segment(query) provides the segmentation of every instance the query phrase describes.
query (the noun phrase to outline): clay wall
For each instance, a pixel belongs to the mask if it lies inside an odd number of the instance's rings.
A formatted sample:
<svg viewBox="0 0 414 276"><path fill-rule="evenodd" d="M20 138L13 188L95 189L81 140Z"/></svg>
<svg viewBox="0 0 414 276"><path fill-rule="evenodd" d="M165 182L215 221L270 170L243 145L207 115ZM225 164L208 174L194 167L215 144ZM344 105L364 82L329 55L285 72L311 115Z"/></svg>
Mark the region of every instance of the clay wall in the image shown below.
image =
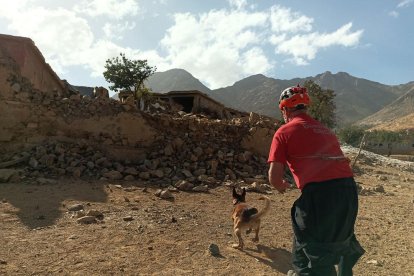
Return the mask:
<svg viewBox="0 0 414 276"><path fill-rule="evenodd" d="M38 49L33 42L33 41L27 38L17 37L5 35L0 35L0 45L3 50L3 54L7 54L15 61L19 68L21 75L29 80L32 84L34 88L47 93L58 93L61 95L65 95L65 88L62 82L46 61Z"/></svg>

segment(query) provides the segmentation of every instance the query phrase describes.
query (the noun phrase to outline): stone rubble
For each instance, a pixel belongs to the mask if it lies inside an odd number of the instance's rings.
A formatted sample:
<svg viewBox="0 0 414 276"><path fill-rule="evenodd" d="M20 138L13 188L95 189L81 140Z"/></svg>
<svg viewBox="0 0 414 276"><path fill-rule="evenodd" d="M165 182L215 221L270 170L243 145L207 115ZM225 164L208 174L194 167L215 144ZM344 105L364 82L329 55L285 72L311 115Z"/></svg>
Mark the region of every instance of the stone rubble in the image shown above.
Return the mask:
<svg viewBox="0 0 414 276"><path fill-rule="evenodd" d="M112 181L132 181L136 180L149 181L162 187L175 186L180 190L189 191L204 192L226 180L243 180L250 183L257 181L254 177L266 175L267 166L265 158L241 148L243 138L250 135L259 129L267 129L267 133L273 133L277 126L272 120L253 113L249 116L224 120L213 119L206 114L191 114L176 110L163 101L150 103L144 112L138 110L133 103L122 103L107 97L92 98L75 92L64 97L55 93L38 91L24 84L28 81L23 78L14 78L10 85L12 92L8 100L29 104L33 121L28 123L25 129L16 129L16 133L28 135L37 134L42 128L41 116L58 117L69 123L75 120L113 116L126 112L143 117L159 133L150 146L146 148L145 155L139 160L131 161L127 159L116 161L102 150L102 146L133 146L123 136L93 135L85 133L83 139L61 139L67 137L68 133L57 133L32 146L28 145L23 151L4 154L0 161L4 164L15 164L20 170L18 174L21 178L32 178L44 183L50 183L46 179L66 177L107 180ZM9 181L10 176L4 174L2 181Z"/></svg>
<svg viewBox="0 0 414 276"><path fill-rule="evenodd" d="M398 160L393 158L387 157L364 150L361 150L358 160L359 160L365 163L372 164L376 164L396 168L410 172L414 172L414 162ZM342 145L341 148L345 155L351 155L356 156L359 150L358 148L353 147L349 145Z"/></svg>

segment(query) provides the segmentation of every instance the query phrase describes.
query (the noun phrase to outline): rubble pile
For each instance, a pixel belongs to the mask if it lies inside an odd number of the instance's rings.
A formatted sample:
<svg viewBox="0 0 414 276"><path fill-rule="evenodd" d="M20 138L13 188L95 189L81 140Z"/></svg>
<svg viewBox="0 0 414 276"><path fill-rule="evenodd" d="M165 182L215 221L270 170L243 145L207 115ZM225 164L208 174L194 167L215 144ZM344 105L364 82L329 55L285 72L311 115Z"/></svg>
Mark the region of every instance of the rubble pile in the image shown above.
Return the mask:
<svg viewBox="0 0 414 276"><path fill-rule="evenodd" d="M242 180L249 183L260 181L264 182L267 168L265 159L241 148L240 145L241 139L251 131L249 124L241 124L236 121L223 122L211 120L198 115L190 115L176 118L158 115L160 116L151 116L153 123L164 130L163 134L158 138L148 150L146 155L139 162L131 162L127 160L119 161L112 160L86 140L81 140L75 143L66 143L51 140L41 145L36 146L29 150L14 155L11 160L23 160L23 177L37 178L69 176L77 178L121 180L136 180L149 181L163 186L178 185L184 190L191 190L197 186L204 185L212 187L223 181L230 180Z"/></svg>
<svg viewBox="0 0 414 276"><path fill-rule="evenodd" d="M12 100L29 104L32 118L39 118L46 114L48 118L58 117L68 121L83 118L113 116L123 112L143 117L151 127L157 130L157 135L139 160L112 160L101 148L110 145L114 145L134 147L139 145L130 145L120 136L108 137L103 133L82 135L83 139L58 139L52 134L46 141L19 152L2 156L1 164L14 164L19 170L21 178L58 178L63 176L76 178L122 180L140 180L157 184L161 187L172 185L184 190L194 190L205 191L204 187L213 187L227 180L238 180L250 183L258 182L262 183L266 182L267 167L265 158L241 147L242 139L254 133L258 128L267 129L269 133L273 133L276 127L274 121L252 113L247 117L242 117L225 120L214 119L208 114L193 114L179 111L163 102L158 103L153 100L144 111L139 111L135 106L104 97L92 98L75 93L66 97L31 89L22 89L18 84L10 84L15 90ZM34 131L39 130L35 127L26 131Z"/></svg>
<svg viewBox="0 0 414 276"><path fill-rule="evenodd" d="M20 108L27 110L28 115L14 124L14 134L7 140L8 144L20 142L26 145L15 152L3 153L0 159L0 169L13 167L17 170L20 178L33 178L38 179L66 177L109 180L139 180L157 184L161 187L174 186L182 190L206 191L206 187L213 187L227 180L262 183L266 182L267 167L265 159L242 146L242 139L253 136L260 128L260 132L270 136L277 127L272 119L252 113L248 116L220 120L207 113L193 114L183 112L163 101L152 98L143 111L139 110L134 102L128 101L122 103L107 97L94 97L82 96L76 91L70 91L64 95L52 91L44 92L32 88L25 78L15 76L7 79L11 92L1 99L7 104L20 107L14 103L24 104ZM145 153L132 161L125 158L112 159L104 147L123 147L127 149L144 149ZM70 124L94 118L81 129L82 133L74 133L77 128ZM154 137L148 144L138 143L139 139L148 142L148 137ZM134 133L125 134L125 128L136 129ZM16 175L11 176L8 170L7 179L16 180ZM143 126L150 135L145 136L139 132L144 132ZM123 122L119 122L124 114L129 114ZM130 139L136 133L143 138ZM96 122L93 130L87 128ZM59 130L53 127L59 124ZM141 118L134 122L133 118ZM59 123L52 123L58 119ZM32 137L42 138L37 140Z"/></svg>
<svg viewBox="0 0 414 276"><path fill-rule="evenodd" d="M361 151L357 148L347 145L342 145L341 148L344 153L349 156L353 156L353 158L358 155L358 161L365 164L369 164L373 166L383 166L396 168L396 169L409 172L414 172L414 163L409 161L404 161L388 157L365 150L361 150ZM358 153L359 151L359 156Z"/></svg>
<svg viewBox="0 0 414 276"><path fill-rule="evenodd" d="M201 115L192 114L188 114L182 117L158 116L152 116L153 124L164 130L162 135L152 146L148 156L162 167L173 168L173 177L180 178L184 177L191 181L197 180L206 181L209 176L219 180L252 179L259 175L265 175L267 170L266 159L251 152L242 149L241 144L242 139L250 134L250 132L255 131L253 122L241 122L240 119L236 119L225 121L215 120L211 120Z"/></svg>
<svg viewBox="0 0 414 276"><path fill-rule="evenodd" d="M74 117L77 118L89 118L95 116L109 116L118 114L126 110L114 99L102 97L96 98L92 98L88 96L83 96L78 93L65 97L62 96L55 93L47 93L34 89L24 89L21 83L16 82L11 84L12 88L14 89L14 93L12 99L21 102L34 104L36 107L34 112L44 112L44 107L55 116L66 118Z"/></svg>

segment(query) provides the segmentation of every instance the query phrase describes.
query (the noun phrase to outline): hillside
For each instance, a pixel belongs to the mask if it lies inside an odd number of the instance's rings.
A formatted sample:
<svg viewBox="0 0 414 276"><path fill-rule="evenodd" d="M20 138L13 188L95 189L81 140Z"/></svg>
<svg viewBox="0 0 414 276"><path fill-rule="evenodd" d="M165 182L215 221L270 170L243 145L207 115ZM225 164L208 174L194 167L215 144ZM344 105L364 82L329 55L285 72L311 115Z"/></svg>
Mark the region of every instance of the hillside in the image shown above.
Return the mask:
<svg viewBox="0 0 414 276"><path fill-rule="evenodd" d="M151 88L155 92L167 92L177 90L198 90L207 94L211 91L197 79L188 72L182 69L173 69L163 72L158 72L153 75L149 77L145 84L146 86Z"/></svg>
<svg viewBox="0 0 414 276"><path fill-rule="evenodd" d="M328 72L309 79L312 79L323 88L328 88L334 90L336 94L337 115L340 122L347 123L356 121L366 117L380 110L406 92L409 87L413 88L414 84L397 86L390 86L360 78L354 77L346 73L342 72L335 74Z"/></svg>
<svg viewBox="0 0 414 276"><path fill-rule="evenodd" d="M384 108L377 112L358 122L359 125L367 125L372 126L376 129L397 130L412 128L414 129L414 88L411 88L408 92L400 97Z"/></svg>
<svg viewBox="0 0 414 276"><path fill-rule="evenodd" d="M411 113L411 114L398 118L388 121L386 121L380 124L373 126L369 129L376 130L399 131L411 129L412 130L414 130L414 113Z"/></svg>
<svg viewBox="0 0 414 276"><path fill-rule="evenodd" d="M260 74L245 78L233 84L234 85L214 90L210 94L212 97L222 101L225 105L245 111L251 111L273 117L280 117L277 107L277 100L281 91L284 87L297 84L295 81L283 81L272 79Z"/></svg>
<svg viewBox="0 0 414 276"><path fill-rule="evenodd" d="M352 76L347 73L341 72L334 74L328 72L312 77L283 80L270 78L260 74L247 77L237 82L230 86L214 90L210 90L202 84L190 74L183 70L179 69L175 69L164 72L154 74L148 84L154 91L187 90L197 89L204 92L226 105L233 108L245 111L251 111L273 117L280 117L279 112L276 107L278 97L283 89L289 86L298 84L302 84L307 80L313 80L323 88L335 90L336 95L337 117L340 124L351 123L362 119L380 110L414 87L414 82L401 85L392 86L383 84Z"/></svg>
<svg viewBox="0 0 414 276"><path fill-rule="evenodd" d="M198 90L207 94L216 100L229 107L244 111L251 111L272 117L280 118L280 114L277 108L277 101L282 90L286 87L304 83L307 79L317 83L324 89L333 89L336 95L335 101L337 108L337 120L340 125L356 122L367 125L377 125L390 120L395 121L413 112L414 82L410 82L406 84L391 86L351 76L347 73L341 72L334 74L327 72L312 77L287 80L276 79L267 77L261 74L250 76L234 83L232 86L211 90L192 75L183 69L174 69L163 72L158 72L151 76L145 84L155 92L165 92L177 90ZM92 90L93 88L76 86L84 94L86 90ZM112 97L117 99L117 94Z"/></svg>

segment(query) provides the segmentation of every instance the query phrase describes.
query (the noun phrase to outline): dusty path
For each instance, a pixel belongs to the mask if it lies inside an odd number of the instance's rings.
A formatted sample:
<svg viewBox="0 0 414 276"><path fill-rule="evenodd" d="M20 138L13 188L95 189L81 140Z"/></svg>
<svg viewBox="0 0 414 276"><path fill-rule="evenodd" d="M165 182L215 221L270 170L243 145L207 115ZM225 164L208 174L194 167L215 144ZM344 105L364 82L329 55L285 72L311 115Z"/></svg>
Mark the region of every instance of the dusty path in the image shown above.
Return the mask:
<svg viewBox="0 0 414 276"><path fill-rule="evenodd" d="M54 184L40 185L29 182L0 185L0 232L1 238L0 275L284 275L290 267L291 230L289 216L291 204L299 194L299 190L291 190L283 195L273 193L270 197L272 201L272 210L264 220L259 245L247 240L246 251L242 252L229 247L233 241L230 215L232 208L229 188L222 186L205 193L173 193L175 199L171 201L163 200L154 195L156 187L148 187L145 192L143 184L132 182L121 182L117 183L76 181L68 179ZM356 228L357 235L367 252L355 268L355 275L414 275L414 215L414 174L390 168L361 166L357 181L369 191L360 197L360 210ZM78 224L72 212L67 211L68 206L81 202L87 210L97 210L105 214L102 223L84 225ZM247 200L260 207L263 203L257 193L248 193ZM221 255L216 258L207 251L210 244L218 245ZM384 188L385 193L371 191L379 184ZM128 216L132 217L133 221L123 221Z"/></svg>

